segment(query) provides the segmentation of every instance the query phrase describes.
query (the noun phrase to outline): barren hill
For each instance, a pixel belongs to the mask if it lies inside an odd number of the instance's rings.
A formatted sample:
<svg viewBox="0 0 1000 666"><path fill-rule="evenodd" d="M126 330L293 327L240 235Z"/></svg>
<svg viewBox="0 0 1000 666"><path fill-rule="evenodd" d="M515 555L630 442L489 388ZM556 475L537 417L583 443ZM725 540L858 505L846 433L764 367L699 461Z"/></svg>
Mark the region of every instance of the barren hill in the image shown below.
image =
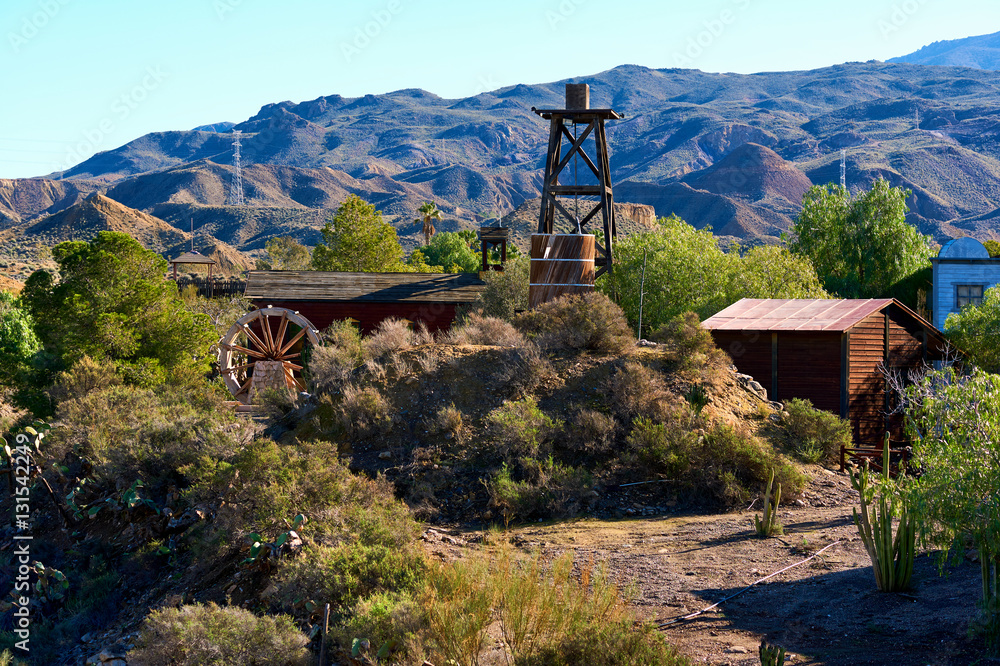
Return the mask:
<svg viewBox="0 0 1000 666"><path fill-rule="evenodd" d="M971 37L962 39L939 41L933 43L905 56L890 59L889 62L896 62L929 65L965 67L994 70L1000 69L1000 32L991 34Z"/></svg>

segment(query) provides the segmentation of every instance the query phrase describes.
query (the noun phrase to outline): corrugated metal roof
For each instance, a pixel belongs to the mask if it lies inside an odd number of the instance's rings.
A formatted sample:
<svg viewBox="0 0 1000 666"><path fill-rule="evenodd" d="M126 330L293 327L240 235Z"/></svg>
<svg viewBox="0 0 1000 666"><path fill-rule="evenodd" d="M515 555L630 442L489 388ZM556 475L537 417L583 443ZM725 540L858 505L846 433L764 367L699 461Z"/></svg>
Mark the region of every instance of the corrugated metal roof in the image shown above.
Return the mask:
<svg viewBox="0 0 1000 666"><path fill-rule="evenodd" d="M476 274L374 273L323 272L315 271L252 271L249 275L245 296L252 301L320 301L466 303L473 302L486 285Z"/></svg>
<svg viewBox="0 0 1000 666"><path fill-rule="evenodd" d="M893 304L893 299L840 300L832 299L743 299L703 322L703 327L712 330L780 331L818 331L845 332L869 316ZM928 326L923 320L900 304L909 313Z"/></svg>

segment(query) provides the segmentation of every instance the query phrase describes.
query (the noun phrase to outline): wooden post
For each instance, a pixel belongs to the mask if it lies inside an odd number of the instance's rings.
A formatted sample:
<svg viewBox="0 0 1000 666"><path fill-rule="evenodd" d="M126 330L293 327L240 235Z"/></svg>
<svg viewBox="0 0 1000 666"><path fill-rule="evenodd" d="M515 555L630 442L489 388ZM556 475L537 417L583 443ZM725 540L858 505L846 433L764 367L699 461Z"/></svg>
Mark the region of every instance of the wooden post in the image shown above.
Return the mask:
<svg viewBox="0 0 1000 666"><path fill-rule="evenodd" d="M319 659L319 666L325 666L326 662L326 647L330 609L330 605L328 602L325 606L323 623L321 645Z"/></svg>

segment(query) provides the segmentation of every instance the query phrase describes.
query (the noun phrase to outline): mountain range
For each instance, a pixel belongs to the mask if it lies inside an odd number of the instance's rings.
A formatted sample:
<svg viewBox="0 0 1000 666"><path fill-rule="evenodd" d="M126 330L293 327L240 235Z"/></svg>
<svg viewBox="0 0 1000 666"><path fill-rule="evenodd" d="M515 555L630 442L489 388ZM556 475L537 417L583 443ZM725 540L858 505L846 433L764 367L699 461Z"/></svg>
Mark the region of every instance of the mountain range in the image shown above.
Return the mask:
<svg viewBox="0 0 1000 666"><path fill-rule="evenodd" d="M947 66L994 70L1000 69L1000 32L991 34L954 40L947 40L935 42L911 54L891 59L887 62L896 62L937 66Z"/></svg>
<svg viewBox="0 0 1000 666"><path fill-rule="evenodd" d="M325 214L352 192L375 204L397 228L404 245L414 248L421 240L416 208L433 199L446 215L438 230L475 229L484 219L510 215L539 197L549 126L531 108L563 108L565 82L590 83L593 108L614 108L626 117L607 124L616 201L651 206L657 216L676 213L695 226L744 242L777 242L799 211L802 195L811 185L840 181L841 150L846 151L847 184L856 191L880 176L912 190L910 221L940 242L959 235L994 236L1000 216L1000 73L988 70L872 61L805 71L742 75L626 65L591 76L545 84L517 85L455 101L416 88L352 99L334 95L306 102L268 104L247 121L149 134L118 148L97 155L64 172L34 179L0 180L0 224L12 265L30 266L39 244L67 236L67 219L84 219L70 214L47 222L44 218L86 204L94 193L134 211L163 223L155 246L166 254L194 234L196 245L223 243L251 256L260 253L268 237L291 234L308 245L317 242ZM233 129L242 130L246 207L225 205L233 173ZM589 170L580 164L580 183Z"/></svg>

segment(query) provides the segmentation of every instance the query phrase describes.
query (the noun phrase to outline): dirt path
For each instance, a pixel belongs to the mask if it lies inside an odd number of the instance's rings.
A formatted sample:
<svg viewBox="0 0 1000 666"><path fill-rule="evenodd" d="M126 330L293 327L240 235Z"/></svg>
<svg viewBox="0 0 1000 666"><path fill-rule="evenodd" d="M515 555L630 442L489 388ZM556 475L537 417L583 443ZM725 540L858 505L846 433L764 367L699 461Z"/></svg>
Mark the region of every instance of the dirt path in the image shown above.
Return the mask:
<svg viewBox="0 0 1000 666"><path fill-rule="evenodd" d="M563 523L512 528L513 542L526 549L541 548L546 554L574 550L578 561L605 561L616 578L637 583L636 607L644 617L661 622L700 610L735 593L756 580L806 558L826 546L838 542L816 558L770 579L697 619L677 623L662 629L669 640L697 663L758 665L757 648L762 638L786 648L793 664L968 665L981 659L982 641L969 639L966 631L980 592L979 564L966 560L939 577L936 558L925 554L917 558L913 587L906 595L877 592L869 560L850 517L854 498L846 476L825 472L818 474L798 506L782 508L779 515L786 528L784 537L761 540L753 534L752 511L720 515L670 515L614 520L585 519ZM996 663L1000 660L981 660L980 664Z"/></svg>

